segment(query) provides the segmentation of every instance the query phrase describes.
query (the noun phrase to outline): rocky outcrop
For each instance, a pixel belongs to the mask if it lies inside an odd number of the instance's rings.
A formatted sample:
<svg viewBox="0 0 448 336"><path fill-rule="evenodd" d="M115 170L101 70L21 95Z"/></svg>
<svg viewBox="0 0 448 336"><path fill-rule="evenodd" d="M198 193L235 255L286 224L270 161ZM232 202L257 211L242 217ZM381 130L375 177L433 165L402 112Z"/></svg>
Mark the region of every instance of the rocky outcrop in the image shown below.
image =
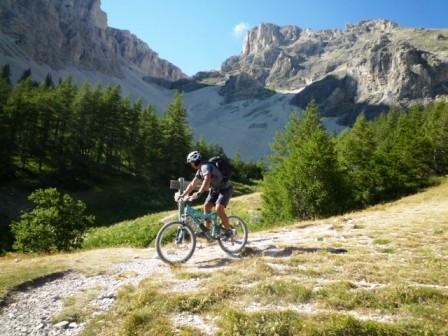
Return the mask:
<svg viewBox="0 0 448 336"><path fill-rule="evenodd" d="M15 45L27 58L40 64L45 64L54 69L60 69L72 66L85 70L96 71L109 75L123 77L123 67L134 67L144 75L172 80L176 80L187 77L179 68L168 62L159 58L158 54L150 49L145 43L129 32L107 27L107 17L100 7L100 0L1 0L0 5L0 32L14 41ZM0 53L7 55L12 51L4 44L0 43Z"/></svg>
<svg viewBox="0 0 448 336"><path fill-rule="evenodd" d="M149 76L169 80L178 80L186 77L179 68L168 62L159 58L158 54L149 48L147 44L128 31L111 28L108 30L117 42L120 56L137 66L141 71Z"/></svg>
<svg viewBox="0 0 448 336"><path fill-rule="evenodd" d="M206 84L201 83L193 78L184 78L173 81L168 80L161 78L148 76L144 76L143 80L148 83L152 83L170 90L182 91L187 93L209 86Z"/></svg>
<svg viewBox="0 0 448 336"><path fill-rule="evenodd" d="M250 76L244 73L242 73L237 75L231 76L226 82L224 86L220 89L219 94L225 97L224 103L229 103L240 100L251 99L263 99L272 96L273 92L267 89L257 81Z"/></svg>

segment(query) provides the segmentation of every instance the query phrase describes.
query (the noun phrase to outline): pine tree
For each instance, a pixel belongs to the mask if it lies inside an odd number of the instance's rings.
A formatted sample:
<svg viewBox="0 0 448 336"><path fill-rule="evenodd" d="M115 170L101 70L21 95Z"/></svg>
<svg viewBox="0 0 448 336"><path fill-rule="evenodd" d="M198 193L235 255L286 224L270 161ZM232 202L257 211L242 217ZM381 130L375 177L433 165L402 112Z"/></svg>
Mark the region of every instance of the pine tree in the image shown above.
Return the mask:
<svg viewBox="0 0 448 336"><path fill-rule="evenodd" d="M265 190L263 198L264 204L264 214L268 219L312 218L336 213L342 210L345 193L341 175L337 163L334 145L323 126L314 100L307 105L303 118L299 118L297 114L292 115L285 131L277 135L273 147L274 153L271 159L271 167L265 178L264 184Z"/></svg>
<svg viewBox="0 0 448 336"><path fill-rule="evenodd" d="M1 70L0 71L0 78L6 81L6 82L10 87L11 85L11 76L10 65L8 64L4 64L6 65L3 65Z"/></svg>
<svg viewBox="0 0 448 336"><path fill-rule="evenodd" d="M86 81L81 87L74 97L72 105L73 117L69 126L72 133L70 148L71 152L70 156L72 164L72 168L77 175L88 174L89 173L89 169L93 164L95 156L95 145L96 131L94 127L99 103L99 94L95 97L91 87L90 82Z"/></svg>
<svg viewBox="0 0 448 336"><path fill-rule="evenodd" d="M29 76L27 79L20 82L12 91L4 108L5 113L9 119L9 136L12 140L14 150L21 162L22 168L26 168L25 167L32 155L32 148L34 145L34 138L36 130L38 111L33 104L34 88L32 80Z"/></svg>
<svg viewBox="0 0 448 336"><path fill-rule="evenodd" d="M99 161L105 163L106 168L109 169L119 168L121 164L119 156L119 152L122 145L121 141L123 138L123 130L122 126L123 124L122 101L120 93L121 89L119 85L112 87L107 87L103 92L101 99L100 113L99 114L101 125L101 136L98 149Z"/></svg>
<svg viewBox="0 0 448 336"><path fill-rule="evenodd" d="M47 73L46 77L43 83L46 87L53 87L54 85L54 83L52 77L50 73Z"/></svg>
<svg viewBox="0 0 448 336"><path fill-rule="evenodd" d="M377 177L373 168L373 157L376 147L374 132L371 125L366 120L364 114L360 114L357 119L351 131L346 131L340 135L337 145L338 158L347 181L350 185L354 202L353 206L358 207L364 207L377 201L376 189L377 187Z"/></svg>
<svg viewBox="0 0 448 336"><path fill-rule="evenodd" d="M18 83L19 83L28 79L32 77L32 72L30 68L29 68L25 70L24 71L18 81Z"/></svg>
<svg viewBox="0 0 448 336"><path fill-rule="evenodd" d="M137 99L134 103L130 103L130 98L125 98L123 110L124 116L124 133L125 137L123 141L122 156L123 164L127 166L130 171L136 172L136 168L135 161L133 155L133 150L136 145L138 141L139 135L139 118L143 111L143 104L142 99Z"/></svg>
<svg viewBox="0 0 448 336"><path fill-rule="evenodd" d="M0 156L3 160L0 160L0 175L4 176L10 173L11 167L11 157L13 149L14 143L13 136L11 133L11 118L7 113L5 107L12 90L9 80L8 82L9 77L3 67L0 77Z"/></svg>
<svg viewBox="0 0 448 336"><path fill-rule="evenodd" d="M77 88L74 83L72 77L68 76L55 88L54 95L54 101L53 103L56 107L54 127L51 132L52 150L51 156L54 164L61 177L65 178L67 170L71 165L71 159L70 155L73 151L71 147L74 135L71 131L71 126L73 123L73 114L72 105L77 92Z"/></svg>
<svg viewBox="0 0 448 336"><path fill-rule="evenodd" d="M162 120L162 127L163 149L162 155L165 168L165 174L167 178L176 178L180 176L185 176L192 171L186 164L185 160L188 153L192 148L192 133L189 126L187 118L187 112L183 104L182 94L177 93L167 108L164 116Z"/></svg>
<svg viewBox="0 0 448 336"><path fill-rule="evenodd" d="M163 170L165 169L162 152L162 132L157 114L154 107L148 106L142 110L139 116L138 125L138 137L132 152L132 159L135 166L135 170L140 176L144 176L152 180L157 180L161 175Z"/></svg>
<svg viewBox="0 0 448 336"><path fill-rule="evenodd" d="M42 85L35 90L35 94L33 98L33 105L37 111L36 128L33 140L32 153L35 159L38 163L38 169L40 173L42 168L42 164L47 162L49 157L51 156L54 143L50 137L51 130L54 128L57 120L58 108L57 110L58 105L54 103L56 99L53 91L48 86Z"/></svg>
<svg viewBox="0 0 448 336"><path fill-rule="evenodd" d="M430 147L429 151L430 161L429 165L434 173L440 175L448 173L448 104L445 102L438 102L438 103L431 105L426 108L425 118L423 128L424 135L428 142Z"/></svg>

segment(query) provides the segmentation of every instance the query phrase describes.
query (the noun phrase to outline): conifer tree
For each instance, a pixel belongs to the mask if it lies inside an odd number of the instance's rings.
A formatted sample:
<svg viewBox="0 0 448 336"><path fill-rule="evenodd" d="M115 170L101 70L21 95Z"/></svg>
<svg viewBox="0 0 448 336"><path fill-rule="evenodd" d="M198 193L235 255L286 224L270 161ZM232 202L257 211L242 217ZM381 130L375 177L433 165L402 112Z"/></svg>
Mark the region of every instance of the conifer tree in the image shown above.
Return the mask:
<svg viewBox="0 0 448 336"><path fill-rule="evenodd" d="M5 114L9 116L9 135L14 145L14 149L20 160L22 167L24 168L31 157L31 148L34 144L33 142L36 129L37 119L37 111L32 101L34 93L33 83L30 77L20 82L11 93L5 107L4 105Z"/></svg>
<svg viewBox="0 0 448 336"><path fill-rule="evenodd" d="M132 153L136 172L140 175L148 178L154 180L160 177L161 173L164 169L164 162L162 159L161 147L162 141L162 132L156 111L151 105L142 110L139 116L138 125L138 136Z"/></svg>
<svg viewBox="0 0 448 336"><path fill-rule="evenodd" d="M93 167L96 134L95 123L99 102L99 94L95 97L91 87L90 82L86 81L81 87L73 99L72 107L73 115L71 122L70 128L73 134L70 145L72 168L76 174L84 174L88 167Z"/></svg>
<svg viewBox="0 0 448 336"><path fill-rule="evenodd" d="M73 134L70 128L73 123L72 118L73 120L72 104L77 92L77 88L73 82L73 78L69 76L64 79L55 89L54 94L54 100L53 104L57 105L54 127L51 135L53 144L52 149L52 154L53 164L57 169L61 176L65 176L67 170L71 164L71 160L70 155L71 151L70 146L73 142L72 138Z"/></svg>
<svg viewBox="0 0 448 336"><path fill-rule="evenodd" d="M53 87L54 85L54 83L52 77L50 73L47 73L46 77L45 78L44 82L43 82L46 87Z"/></svg>
<svg viewBox="0 0 448 336"><path fill-rule="evenodd" d="M11 156L14 144L13 141L13 137L11 133L11 118L7 113L5 108L12 89L8 80L9 76L5 75L5 71L3 68L0 77L0 156L3 160L0 160L0 175L5 175L10 173L10 164Z"/></svg>
<svg viewBox="0 0 448 336"><path fill-rule="evenodd" d="M18 83L19 83L28 79L32 77L32 72L30 68L29 68L25 70L24 71L18 81Z"/></svg>
<svg viewBox="0 0 448 336"><path fill-rule="evenodd" d="M3 65L0 71L0 78L6 81L6 82L10 87L11 83L11 76L10 65L8 64L4 64L6 65Z"/></svg>
<svg viewBox="0 0 448 336"><path fill-rule="evenodd" d="M377 199L376 198L377 177L373 168L373 157L376 147L374 132L371 126L366 120L362 112L358 117L352 129L341 134L338 140L337 147L338 158L340 162L344 174L352 192L353 202L352 206L361 207L374 203Z"/></svg>
<svg viewBox="0 0 448 336"><path fill-rule="evenodd" d="M168 178L176 178L180 176L185 176L192 171L185 163L186 156L192 147L192 133L189 126L187 118L187 112L183 104L182 93L177 93L167 108L162 121L163 154L162 155L164 164L166 168L165 173Z"/></svg>
<svg viewBox="0 0 448 336"><path fill-rule="evenodd" d="M308 104L302 119L296 114L292 114L285 131L280 133L276 138L273 147L274 153L272 157L270 170L267 174L264 183L265 189L264 198L264 213L267 218L278 219L311 218L333 214L341 211L345 195L342 179L337 163L334 145L323 126L319 117L316 104L313 100Z"/></svg>
<svg viewBox="0 0 448 336"><path fill-rule="evenodd" d="M430 149L429 158L430 162L429 165L434 173L440 175L448 173L448 104L445 102L439 102L427 107L423 127L424 135L428 142Z"/></svg>

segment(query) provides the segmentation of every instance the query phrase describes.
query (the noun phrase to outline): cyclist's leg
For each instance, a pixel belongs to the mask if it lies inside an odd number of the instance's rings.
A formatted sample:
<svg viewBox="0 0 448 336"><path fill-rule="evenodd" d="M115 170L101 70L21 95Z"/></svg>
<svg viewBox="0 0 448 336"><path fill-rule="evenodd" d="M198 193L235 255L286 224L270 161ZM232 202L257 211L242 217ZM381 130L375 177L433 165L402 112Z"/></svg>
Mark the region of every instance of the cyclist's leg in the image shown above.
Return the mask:
<svg viewBox="0 0 448 336"><path fill-rule="evenodd" d="M207 201L204 205L204 213L206 214L210 213L213 207L214 207L214 203L208 202ZM209 229L211 228L211 222L208 218L205 222L206 227Z"/></svg>
<svg viewBox="0 0 448 336"><path fill-rule="evenodd" d="M230 229L229 220L225 212L225 208L226 208L229 202L232 195L233 189L232 185L228 188L220 191L216 201L216 207L217 213L226 229Z"/></svg>
<svg viewBox="0 0 448 336"><path fill-rule="evenodd" d="M219 194L210 189L209 193L205 201L204 206L204 213L206 214L210 213L212 209L215 205L218 198ZM209 230L211 227L211 222L210 220L206 220L206 226Z"/></svg>
<svg viewBox="0 0 448 336"><path fill-rule="evenodd" d="M223 224L226 229L230 229L229 221L227 216L225 212L225 206L222 204L218 203L216 207L216 209L217 213Z"/></svg>

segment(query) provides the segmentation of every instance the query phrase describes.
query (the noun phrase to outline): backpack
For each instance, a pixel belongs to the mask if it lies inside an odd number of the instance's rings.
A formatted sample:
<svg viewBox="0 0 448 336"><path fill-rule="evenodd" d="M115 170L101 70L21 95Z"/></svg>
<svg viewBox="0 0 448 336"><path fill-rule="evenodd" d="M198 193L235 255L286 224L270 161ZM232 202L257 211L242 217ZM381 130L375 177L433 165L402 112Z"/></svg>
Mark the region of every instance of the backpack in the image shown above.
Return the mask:
<svg viewBox="0 0 448 336"><path fill-rule="evenodd" d="M215 156L215 157L210 158L208 162L210 163L220 171L223 176L223 181L229 180L233 173L232 168L228 160L224 158L219 156Z"/></svg>

